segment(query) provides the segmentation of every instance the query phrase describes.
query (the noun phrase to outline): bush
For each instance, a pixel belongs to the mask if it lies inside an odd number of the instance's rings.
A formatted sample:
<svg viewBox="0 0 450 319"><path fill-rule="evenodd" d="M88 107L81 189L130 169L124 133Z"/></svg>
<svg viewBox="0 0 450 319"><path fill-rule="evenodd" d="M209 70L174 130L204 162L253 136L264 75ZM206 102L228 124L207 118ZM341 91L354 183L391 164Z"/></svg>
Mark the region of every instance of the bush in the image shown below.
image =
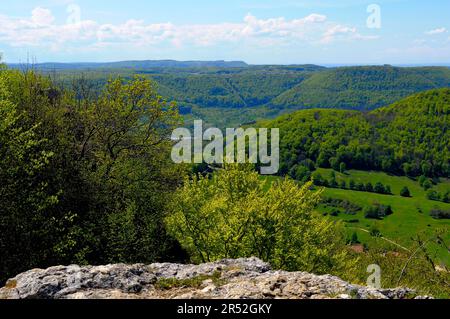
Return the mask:
<svg viewBox="0 0 450 319"><path fill-rule="evenodd" d="M385 192L383 193L388 194L390 194L388 195L392 194L391 187L388 185L386 185L385 188Z"/></svg>
<svg viewBox="0 0 450 319"><path fill-rule="evenodd" d="M360 242L359 240L356 232L353 232L349 242L351 244L359 244Z"/></svg>
<svg viewBox="0 0 450 319"><path fill-rule="evenodd" d="M405 197L411 197L411 195L409 190L406 186L402 188L400 192L400 196Z"/></svg>
<svg viewBox="0 0 450 319"><path fill-rule="evenodd" d="M352 178L349 182L349 187L351 190L355 190L356 188L356 184L354 180Z"/></svg>
<svg viewBox="0 0 450 319"><path fill-rule="evenodd" d="M94 264L128 262L183 261L183 253L175 241L167 236L163 224L167 204L180 181L182 166L169 161L172 142L167 138L179 119L175 105L164 101L156 92L154 83L142 77L125 82L119 79L112 80L97 94L81 97L80 90L63 90L54 85L49 78L32 72L0 71L0 287L5 279L25 270L59 264Z"/></svg>
<svg viewBox="0 0 450 319"><path fill-rule="evenodd" d="M439 193L437 191L433 190L428 190L427 195L426 193L426 197L430 200L439 201L441 197Z"/></svg>
<svg viewBox="0 0 450 319"><path fill-rule="evenodd" d="M374 187L374 191L375 193L384 194L385 192L385 188L383 184L379 182L377 182Z"/></svg>
<svg viewBox="0 0 450 319"><path fill-rule="evenodd" d="M428 179L426 179L423 183L422 185L424 189L424 190L428 190L429 189L433 186L431 181Z"/></svg>
<svg viewBox="0 0 450 319"><path fill-rule="evenodd" d="M367 207L363 211L365 218L374 219L381 219L392 214L394 214L390 205L384 205L376 203L373 206Z"/></svg>
<svg viewBox="0 0 450 319"><path fill-rule="evenodd" d="M369 232L372 237L382 237L381 231L379 229L374 226L370 229L370 232Z"/></svg>
<svg viewBox="0 0 450 319"><path fill-rule="evenodd" d="M320 192L311 191L311 181L300 187L290 179L276 182L267 190L266 183L260 179L257 173L247 166L225 165L226 169L218 171L209 178L198 176L186 180L176 196L172 212L166 219L167 229L190 254L192 262L204 262L222 259L255 256L269 262L276 268L310 271L318 273L334 273L342 271L347 272L354 264L354 260L348 257L345 247L345 236L340 225L312 213L315 206L320 201Z"/></svg>
<svg viewBox="0 0 450 319"><path fill-rule="evenodd" d="M437 208L433 208L430 212L430 216L434 218L435 219L450 219L450 210L445 210Z"/></svg>
<svg viewBox="0 0 450 319"><path fill-rule="evenodd" d="M443 196L442 199L442 201L446 203L450 203L450 192L447 191Z"/></svg>

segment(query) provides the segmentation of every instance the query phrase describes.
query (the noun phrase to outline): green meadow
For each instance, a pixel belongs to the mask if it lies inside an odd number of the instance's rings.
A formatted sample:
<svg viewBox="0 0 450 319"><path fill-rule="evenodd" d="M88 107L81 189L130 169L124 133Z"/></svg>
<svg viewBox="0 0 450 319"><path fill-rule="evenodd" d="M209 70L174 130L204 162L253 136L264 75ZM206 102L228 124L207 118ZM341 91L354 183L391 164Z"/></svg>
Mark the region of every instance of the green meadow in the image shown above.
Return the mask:
<svg viewBox="0 0 450 319"><path fill-rule="evenodd" d="M450 241L450 220L432 218L429 213L432 208L450 209L450 204L426 199L426 192L417 181L404 176L394 176L382 172L350 170L344 173L334 172L338 183L345 179L347 186L352 178L356 183L360 182L365 184L369 182L373 185L378 182L391 187L392 195L388 195L334 188L324 188L323 197L346 200L363 208L377 203L391 206L393 214L379 220L365 218L362 210L349 214L342 209L321 205L316 209L321 213L325 214L331 218L343 221L349 237L355 232L360 242L370 248L384 248L388 251L396 251L400 252L410 250L414 243L414 238L418 236L425 241L432 237L435 232L441 229L444 233L443 238L447 245ZM449 251L431 242L426 245L429 252L436 262L445 265L450 265L450 256ZM442 178L432 189L442 193L450 189L450 180ZM330 179L332 169L319 168L317 171L326 179ZM400 190L405 186L411 191L411 197L400 197ZM381 233L382 237L375 237L370 235L370 229L377 228ZM264 177L271 182L275 181L277 177ZM339 211L338 216L331 216L331 211Z"/></svg>

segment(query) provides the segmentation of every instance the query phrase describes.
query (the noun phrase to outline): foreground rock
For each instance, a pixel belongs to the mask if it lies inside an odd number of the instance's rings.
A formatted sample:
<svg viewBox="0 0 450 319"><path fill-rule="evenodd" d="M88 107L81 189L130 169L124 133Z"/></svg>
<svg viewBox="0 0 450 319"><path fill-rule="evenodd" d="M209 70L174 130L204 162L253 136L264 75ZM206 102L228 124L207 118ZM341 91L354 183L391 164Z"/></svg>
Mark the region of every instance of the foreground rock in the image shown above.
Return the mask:
<svg viewBox="0 0 450 319"><path fill-rule="evenodd" d="M52 299L101 298L121 298L134 299L149 298L153 299L168 298L196 299L211 298L229 299L252 298L283 298L306 299L341 298L341 299L356 298L399 299L416 297L411 289L374 289L351 284L330 275L319 276L303 272L272 271L269 265L255 258L248 259L224 260L217 262L198 265L186 265L165 263L146 265L142 264L130 265L119 264L103 266L59 266L46 269L34 269L21 274L10 280L0 290L0 299L48 298Z"/></svg>

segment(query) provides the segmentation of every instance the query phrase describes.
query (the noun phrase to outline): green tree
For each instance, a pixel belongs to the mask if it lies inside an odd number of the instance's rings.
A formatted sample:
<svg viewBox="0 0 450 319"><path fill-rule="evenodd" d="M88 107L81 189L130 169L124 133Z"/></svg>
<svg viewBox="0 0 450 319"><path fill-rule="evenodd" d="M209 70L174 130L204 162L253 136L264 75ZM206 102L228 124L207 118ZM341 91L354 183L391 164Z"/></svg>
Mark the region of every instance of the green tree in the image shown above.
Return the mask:
<svg viewBox="0 0 450 319"><path fill-rule="evenodd" d="M426 192L426 196L429 200L433 200L438 201L441 199L441 194L434 190L428 190L427 194Z"/></svg>
<svg viewBox="0 0 450 319"><path fill-rule="evenodd" d="M423 175L428 176L428 177L432 175L432 165L428 162L424 162L426 161L422 162L421 168Z"/></svg>
<svg viewBox="0 0 450 319"><path fill-rule="evenodd" d="M409 192L408 186L407 188L406 186L402 188L400 192L400 196L405 197L411 197L410 190Z"/></svg>
<svg viewBox="0 0 450 319"><path fill-rule="evenodd" d="M355 190L356 188L356 184L354 180L352 178L349 182L349 187L351 190Z"/></svg>
<svg viewBox="0 0 450 319"><path fill-rule="evenodd" d="M423 182L422 186L424 189L425 190L429 190L432 186L432 182L428 179L427 179Z"/></svg>
<svg viewBox="0 0 450 319"><path fill-rule="evenodd" d="M348 256L344 246L345 242L340 227L327 219L311 213L320 199L320 192L310 192L311 182L300 187L291 180L287 179L274 183L269 190L265 190L265 184L251 168L228 164L225 169L216 172L211 178L195 176L191 179L186 179L175 200L173 211L166 219L168 230L190 254L193 262L213 261L218 259L256 256L271 263L276 268L311 271L318 273L340 273L346 267L352 267L354 261Z"/></svg>
<svg viewBox="0 0 450 319"><path fill-rule="evenodd" d="M181 181L183 167L169 161L172 143L167 137L179 121L176 106L163 100L157 93L153 82L139 76L127 83L121 80L111 80L99 95L92 94L82 80L75 91L59 89L48 78L32 72L0 71L1 130L0 135L1 174L0 197L0 245L8 245L2 251L0 281L13 274L32 268L74 263L153 262L159 260L183 260L185 255L174 240L168 236L164 228L163 217L172 194Z"/></svg>
<svg viewBox="0 0 450 319"><path fill-rule="evenodd" d="M374 187L374 191L375 193L379 193L381 194L385 193L385 189L384 185L380 182L377 182Z"/></svg>
<svg viewBox="0 0 450 319"><path fill-rule="evenodd" d="M17 106L12 102L12 95L8 88L6 71L0 71L0 195L0 284L7 278L36 265L49 262L47 256L55 238L52 229L58 221L55 216L50 216L48 211L58 200L57 194L53 194L49 188L49 180L45 177L53 153L46 150L46 141L36 135L37 125L30 127L24 126L22 116L17 110Z"/></svg>
<svg viewBox="0 0 450 319"><path fill-rule="evenodd" d="M449 203L450 201L450 191L447 191L442 197L442 201L446 203Z"/></svg>
<svg viewBox="0 0 450 319"><path fill-rule="evenodd" d="M346 169L346 164L343 162L341 162L340 165L339 170L341 173L345 173Z"/></svg>
<svg viewBox="0 0 450 319"><path fill-rule="evenodd" d="M359 240L356 232L353 232L350 240L350 244L359 244L360 242Z"/></svg>
<svg viewBox="0 0 450 319"><path fill-rule="evenodd" d="M423 186L424 182L428 179L427 178L425 175L421 175L418 179L419 185L422 186Z"/></svg>

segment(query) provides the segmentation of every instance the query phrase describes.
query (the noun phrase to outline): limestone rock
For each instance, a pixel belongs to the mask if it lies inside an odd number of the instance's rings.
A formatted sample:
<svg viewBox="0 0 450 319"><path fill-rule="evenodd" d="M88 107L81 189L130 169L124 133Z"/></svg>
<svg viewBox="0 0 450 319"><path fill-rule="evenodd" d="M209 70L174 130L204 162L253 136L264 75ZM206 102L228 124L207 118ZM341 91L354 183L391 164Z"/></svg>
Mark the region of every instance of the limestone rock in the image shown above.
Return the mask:
<svg viewBox="0 0 450 319"><path fill-rule="evenodd" d="M319 276L304 272L272 271L269 265L256 258L230 260L229 259L216 262L197 265L189 265L165 263L157 263L149 265L139 264L131 265L119 264L100 266L58 266L45 269L34 269L23 273L9 280L4 287L0 289L0 298L13 299L84 299L88 298L129 299L149 298L154 299L166 298L199 299L211 298L228 299L266 299L277 298L300 299L314 299L335 298L340 299L359 298L396 299L411 298L415 296L414 291L405 288L391 289L375 289L352 284L330 275Z"/></svg>

